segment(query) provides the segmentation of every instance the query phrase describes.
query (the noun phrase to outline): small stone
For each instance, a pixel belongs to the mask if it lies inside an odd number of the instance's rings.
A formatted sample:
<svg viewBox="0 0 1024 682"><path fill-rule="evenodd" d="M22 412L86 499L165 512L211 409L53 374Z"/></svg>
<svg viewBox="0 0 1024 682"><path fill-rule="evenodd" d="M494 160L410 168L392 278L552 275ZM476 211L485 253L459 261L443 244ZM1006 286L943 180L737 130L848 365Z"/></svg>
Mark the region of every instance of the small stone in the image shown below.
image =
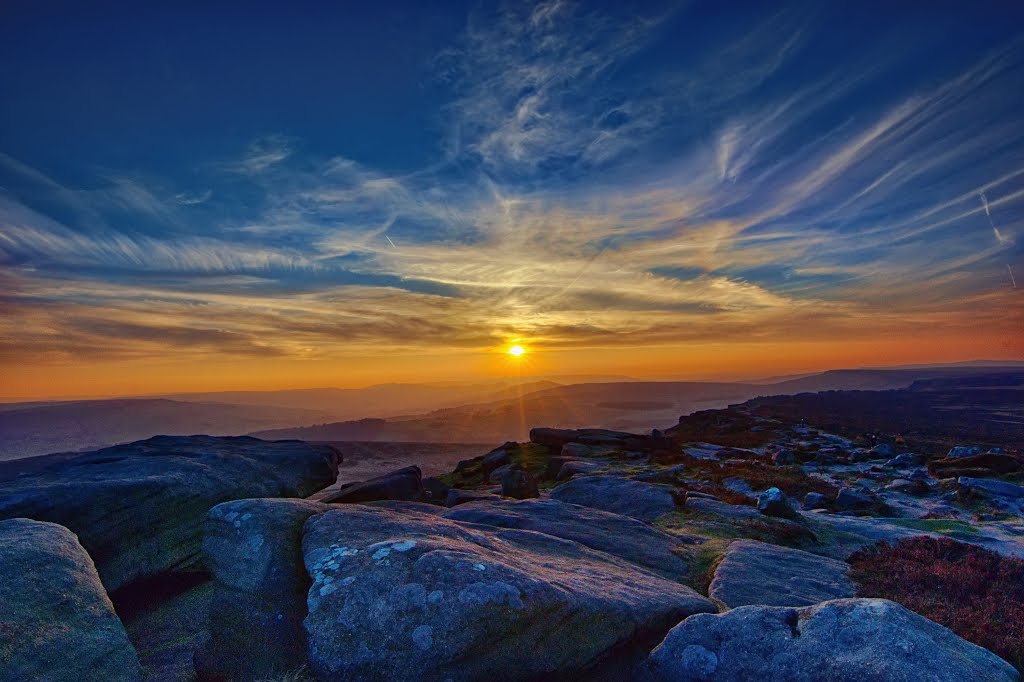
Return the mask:
<svg viewBox="0 0 1024 682"><path fill-rule="evenodd" d="M768 516L788 518L793 518L797 516L790 500L779 488L772 487L757 496L757 508L760 513Z"/></svg>

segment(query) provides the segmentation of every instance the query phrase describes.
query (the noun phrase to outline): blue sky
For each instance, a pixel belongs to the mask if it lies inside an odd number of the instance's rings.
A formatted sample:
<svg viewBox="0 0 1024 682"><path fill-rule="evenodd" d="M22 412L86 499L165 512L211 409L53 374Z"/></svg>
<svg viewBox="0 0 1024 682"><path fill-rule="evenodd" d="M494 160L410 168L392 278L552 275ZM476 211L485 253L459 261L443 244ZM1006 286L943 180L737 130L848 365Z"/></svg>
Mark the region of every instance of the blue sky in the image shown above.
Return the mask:
<svg viewBox="0 0 1024 682"><path fill-rule="evenodd" d="M474 353L518 339L548 349L674 348L739 341L891 339L928 327L937 339L985 336L977 351L1021 356L1024 198L1024 9L1019 3L575 3L557 0L539 3L301 3L91 3L13 2L0 11L0 304L0 363L51 365L180 356L184 362L213 358L355 359L381 350L415 355L427 347Z"/></svg>

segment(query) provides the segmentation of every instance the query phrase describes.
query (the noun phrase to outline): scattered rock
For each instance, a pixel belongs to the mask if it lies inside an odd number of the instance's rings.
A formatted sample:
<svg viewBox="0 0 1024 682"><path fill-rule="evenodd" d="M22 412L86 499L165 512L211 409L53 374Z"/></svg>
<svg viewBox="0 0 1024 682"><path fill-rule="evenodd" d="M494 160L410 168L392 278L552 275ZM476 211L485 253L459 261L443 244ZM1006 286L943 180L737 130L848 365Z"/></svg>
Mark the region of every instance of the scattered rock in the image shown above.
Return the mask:
<svg viewBox="0 0 1024 682"><path fill-rule="evenodd" d="M142 674L137 655L104 589L92 560L71 531L60 525L20 518L0 522L0 675L5 680L45 680L57 682L88 680L137 681Z"/></svg>
<svg viewBox="0 0 1024 682"><path fill-rule="evenodd" d="M107 590L112 591L131 581L158 574L199 568L204 520L209 509L223 501L252 497L305 497L335 481L340 455L334 448L295 441L265 441L249 437L159 436L142 441L89 452L68 459L53 455L54 465L0 483L0 518L26 517L58 523L74 531L92 558Z"/></svg>
<svg viewBox="0 0 1024 682"><path fill-rule="evenodd" d="M874 454L859 448L850 452L848 456L848 462L855 464L870 461L877 458Z"/></svg>
<svg viewBox="0 0 1024 682"><path fill-rule="evenodd" d="M422 482L422 472L418 466L410 466L361 482L345 487L332 494L322 497L319 501L326 503L358 503L379 500L392 500L419 501L423 499L424 488Z"/></svg>
<svg viewBox="0 0 1024 682"><path fill-rule="evenodd" d="M664 514L675 510L675 501L672 488L669 486L642 482L619 477L605 477L594 476L573 479L551 490L551 497L556 500L625 515L649 522Z"/></svg>
<svg viewBox="0 0 1024 682"><path fill-rule="evenodd" d="M798 516L789 498L778 488L772 487L758 495L757 500L757 508L760 513L769 516L785 518L794 518Z"/></svg>
<svg viewBox="0 0 1024 682"><path fill-rule="evenodd" d="M874 504L874 500L866 495L850 487L844 487L839 490L834 504L837 510L842 511L864 511L870 509Z"/></svg>
<svg viewBox="0 0 1024 682"><path fill-rule="evenodd" d="M919 466L925 463L925 458L921 455L910 453L903 453L889 460L884 465L891 468L909 468Z"/></svg>
<svg viewBox="0 0 1024 682"><path fill-rule="evenodd" d="M874 446L867 452L876 459L881 458L890 458L896 455L896 451L892 444L887 443L883 443Z"/></svg>
<svg viewBox="0 0 1024 682"><path fill-rule="evenodd" d="M539 532L577 542L593 549L606 552L676 580L686 576L686 562L673 551L680 544L675 537L633 518L549 499L516 501L504 499L491 501L479 501L450 510L443 515L450 519L505 528L513 528Z"/></svg>
<svg viewBox="0 0 1024 682"><path fill-rule="evenodd" d="M502 496L521 500L523 499L539 497L539 492L536 480L527 472L520 470L513 469L503 473L500 479Z"/></svg>
<svg viewBox="0 0 1024 682"><path fill-rule="evenodd" d="M755 493L751 486L747 481L734 477L727 477L720 482L724 488L733 492L752 498L756 497Z"/></svg>
<svg viewBox="0 0 1024 682"><path fill-rule="evenodd" d="M314 580L307 597L308 613L305 623L313 672L321 679L387 679L391 680L484 679L500 671L503 679L519 680L578 675L614 647L627 645L642 633L655 632L691 614L715 611L714 605L689 588L582 544L531 531L508 529L488 531L483 527L413 512L402 514L359 506L343 506L308 520L302 549L306 567Z"/></svg>
<svg viewBox="0 0 1024 682"><path fill-rule="evenodd" d="M470 502L482 500L489 500L502 499L499 495L492 493L483 491L462 489L453 489L449 490L446 502L446 507L453 507Z"/></svg>
<svg viewBox="0 0 1024 682"><path fill-rule="evenodd" d="M589 474L601 469L603 465L601 463L572 460L562 465L556 477L556 480L563 481L579 474Z"/></svg>
<svg viewBox="0 0 1024 682"><path fill-rule="evenodd" d="M1024 486L998 480L990 479L981 479L966 477L961 477L956 480L960 489L977 492L986 495L990 495L1013 498L1024 498Z"/></svg>
<svg viewBox="0 0 1024 682"><path fill-rule="evenodd" d="M773 463L777 466L787 466L794 465L798 463L796 456L791 450L783 448L774 452L771 457Z"/></svg>
<svg viewBox="0 0 1024 682"><path fill-rule="evenodd" d="M918 479L909 480L907 479L895 479L885 486L886 490L917 496L923 496L929 494L931 491L928 485L924 480Z"/></svg>
<svg viewBox="0 0 1024 682"><path fill-rule="evenodd" d="M853 597L857 589L849 577L849 567L846 563L799 550L772 545L752 540L739 540L731 543L726 554L717 567L708 593L711 597L731 608L749 605L761 605L799 607L812 605L826 600Z"/></svg>
<svg viewBox="0 0 1024 682"><path fill-rule="evenodd" d="M815 492L809 492L805 497L803 504L803 508L806 510L821 509L828 509L828 500L825 495Z"/></svg>
<svg viewBox="0 0 1024 682"><path fill-rule="evenodd" d="M891 601L879 599L839 599L800 609L766 606L744 606L719 615L694 615L675 627L649 657L652 672L660 680L829 680L835 682L862 682L866 680L933 680L937 682L961 682L965 680L1018 680L1016 670L993 653L960 638L947 629Z"/></svg>
<svg viewBox="0 0 1024 682"><path fill-rule="evenodd" d="M983 453L983 448L978 446L956 446L948 451L947 458L952 459L970 457Z"/></svg>
<svg viewBox="0 0 1024 682"><path fill-rule="evenodd" d="M422 478L423 492L423 500L432 504L445 505L450 487L438 478L434 477Z"/></svg>

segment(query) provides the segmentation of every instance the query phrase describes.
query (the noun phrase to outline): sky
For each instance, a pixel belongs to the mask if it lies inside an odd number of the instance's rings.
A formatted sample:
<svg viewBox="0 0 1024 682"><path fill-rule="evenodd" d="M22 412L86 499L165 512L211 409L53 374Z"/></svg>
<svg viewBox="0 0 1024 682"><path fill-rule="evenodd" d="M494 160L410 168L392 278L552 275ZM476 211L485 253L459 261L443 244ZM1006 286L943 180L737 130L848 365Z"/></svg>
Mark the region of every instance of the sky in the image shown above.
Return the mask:
<svg viewBox="0 0 1024 682"><path fill-rule="evenodd" d="M195 390L292 388L547 374L627 374L640 377L738 378L843 367L1024 357L1024 5L1018 2L931 3L596 2L186 3L10 1L0 11L0 395L13 398L132 394ZM528 351L517 361L504 352L515 343Z"/></svg>

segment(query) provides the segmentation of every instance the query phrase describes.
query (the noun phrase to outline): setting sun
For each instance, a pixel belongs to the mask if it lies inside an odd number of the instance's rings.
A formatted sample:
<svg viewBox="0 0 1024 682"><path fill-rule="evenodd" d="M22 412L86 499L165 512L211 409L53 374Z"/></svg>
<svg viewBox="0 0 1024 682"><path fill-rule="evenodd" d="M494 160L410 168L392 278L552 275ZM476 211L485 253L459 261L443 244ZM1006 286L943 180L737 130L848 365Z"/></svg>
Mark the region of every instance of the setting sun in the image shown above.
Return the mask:
<svg viewBox="0 0 1024 682"><path fill-rule="evenodd" d="M524 355L526 351L522 346L518 345L514 345L509 348L508 351L509 354L515 357L520 357Z"/></svg>

